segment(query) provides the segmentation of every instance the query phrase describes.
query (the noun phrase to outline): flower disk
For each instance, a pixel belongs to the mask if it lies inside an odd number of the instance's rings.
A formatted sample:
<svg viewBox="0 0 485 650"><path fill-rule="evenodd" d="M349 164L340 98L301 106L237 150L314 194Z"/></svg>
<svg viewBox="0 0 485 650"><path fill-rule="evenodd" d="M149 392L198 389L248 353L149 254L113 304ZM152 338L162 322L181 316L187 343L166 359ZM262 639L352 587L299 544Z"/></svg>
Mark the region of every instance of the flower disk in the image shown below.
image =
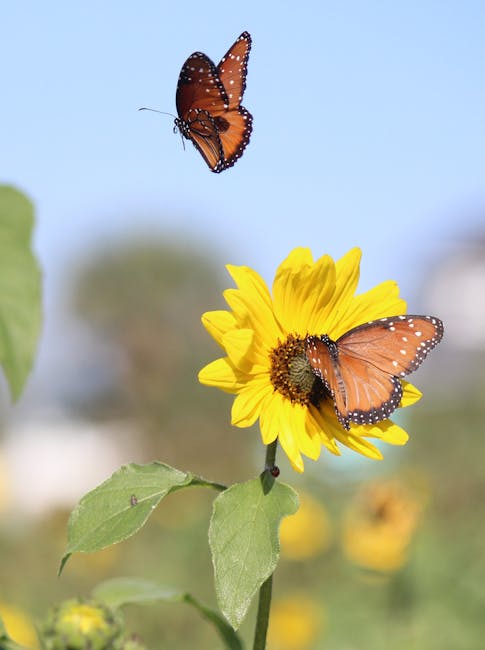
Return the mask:
<svg viewBox="0 0 485 650"><path fill-rule="evenodd" d="M316 461L323 446L339 456L338 442L366 456L377 459L382 457L380 451L367 439L374 437L396 445L404 445L408 438L407 433L389 420L363 425L352 423L347 432L338 421L331 397L320 378L313 372L305 352L305 342L308 337L326 334L334 341L352 328L369 321L395 314L405 314L406 308L395 282L387 281L362 294L356 294L361 253L359 249L353 249L336 263L327 254L315 262L308 248L295 248L277 269L271 293L262 278L253 270L247 267L226 266L237 288L225 290L224 297L230 309L205 313L202 318L204 326L225 352L225 356L207 365L199 374L200 382L236 395L232 409L232 424L239 427L249 427L259 419L263 443L267 445L277 438L295 470L302 472L304 468L302 454ZM403 394L400 406L410 405L420 398L420 391L401 379Z"/></svg>
<svg viewBox="0 0 485 650"><path fill-rule="evenodd" d="M270 378L273 387L293 403L308 406L312 403L318 403L323 396L324 386L315 375L305 353L305 342L290 334L284 343L280 343L271 351L270 358L271 363Z"/></svg>

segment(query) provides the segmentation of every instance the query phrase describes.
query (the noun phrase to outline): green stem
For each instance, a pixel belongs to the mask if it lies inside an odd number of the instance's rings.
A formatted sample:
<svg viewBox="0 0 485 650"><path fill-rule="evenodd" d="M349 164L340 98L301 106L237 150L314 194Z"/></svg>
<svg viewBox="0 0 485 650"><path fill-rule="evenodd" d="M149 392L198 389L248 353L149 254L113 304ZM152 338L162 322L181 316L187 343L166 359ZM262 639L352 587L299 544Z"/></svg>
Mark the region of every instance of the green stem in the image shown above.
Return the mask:
<svg viewBox="0 0 485 650"><path fill-rule="evenodd" d="M276 457L277 443L277 438L273 443L269 444L266 448L265 468L270 468L274 466Z"/></svg>
<svg viewBox="0 0 485 650"><path fill-rule="evenodd" d="M221 492L227 489L227 486L222 484L206 480L199 477L194 477L192 480L190 485L193 487L209 487Z"/></svg>
<svg viewBox="0 0 485 650"><path fill-rule="evenodd" d="M266 646L266 641L271 603L273 577L271 574L262 585L260 589L254 641L253 650L265 650ZM266 452L265 467L269 468L273 467L275 463L277 444L277 440L266 447Z"/></svg>
<svg viewBox="0 0 485 650"><path fill-rule="evenodd" d="M266 646L266 639L268 627L271 601L273 576L271 575L263 584L260 589L257 617L254 641L253 650L265 650Z"/></svg>

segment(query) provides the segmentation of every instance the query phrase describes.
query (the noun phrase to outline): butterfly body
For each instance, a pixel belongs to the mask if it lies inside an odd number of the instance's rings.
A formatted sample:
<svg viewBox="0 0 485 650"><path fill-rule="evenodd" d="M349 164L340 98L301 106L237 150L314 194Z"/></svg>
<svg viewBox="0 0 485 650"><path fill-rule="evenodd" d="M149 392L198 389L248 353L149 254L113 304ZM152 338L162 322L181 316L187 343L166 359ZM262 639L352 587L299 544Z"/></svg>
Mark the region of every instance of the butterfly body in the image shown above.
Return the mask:
<svg viewBox="0 0 485 650"><path fill-rule="evenodd" d="M249 141L252 130L252 116L241 104L246 84L247 64L251 47L251 36L244 31L228 51L217 66L203 52L195 52L185 61L179 76L176 95L176 104L178 116L175 120L175 125L184 137L192 142L212 171L218 173L232 166L242 154Z"/></svg>
<svg viewBox="0 0 485 650"><path fill-rule="evenodd" d="M351 329L334 342L328 335L306 337L305 343L306 355L314 373L323 383L334 402L335 410L340 424L348 431L351 422L359 424L373 424L388 418L399 405L404 391L400 379L418 368L432 348L436 346L443 336L443 324L439 319L429 316L400 315L369 322Z"/></svg>
<svg viewBox="0 0 485 650"><path fill-rule="evenodd" d="M223 170L223 150L219 138L217 137L218 129L214 119L208 111L200 109L189 109L184 120L176 118L174 122L176 127L185 138L191 140L199 152L212 160L212 171L217 173ZM204 142L205 150L199 143Z"/></svg>

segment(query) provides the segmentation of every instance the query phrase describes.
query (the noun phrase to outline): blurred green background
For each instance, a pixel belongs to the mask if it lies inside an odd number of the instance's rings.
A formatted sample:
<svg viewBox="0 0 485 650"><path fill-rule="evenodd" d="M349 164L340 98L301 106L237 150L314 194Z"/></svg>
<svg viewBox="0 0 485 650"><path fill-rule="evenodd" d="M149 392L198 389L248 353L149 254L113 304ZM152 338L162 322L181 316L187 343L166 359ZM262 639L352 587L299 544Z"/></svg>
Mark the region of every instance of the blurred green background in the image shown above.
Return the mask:
<svg viewBox="0 0 485 650"><path fill-rule="evenodd" d="M481 2L369 2L237 3L205 8L198 3L61 2L10 2L1 8L2 101L0 105L0 181L23 189L36 205L37 223L34 246L44 272L44 329L35 368L20 402L11 406L3 379L1 388L0 487L0 614L20 631L43 617L51 603L88 592L101 580L120 575L154 578L216 605L206 533L214 494L202 489L171 495L136 537L96 555L72 557L60 579L56 572L65 547L67 515L81 497L125 462L159 460L227 484L248 479L261 471L264 452L258 431L230 427L231 397L197 384L197 371L220 353L199 322L202 312L223 307L221 291L231 285L223 266L227 263L250 265L270 283L278 263L296 246L310 246L316 258L327 252L336 259L356 244L363 248L361 291L389 278L397 280L411 312L434 314L445 322L445 339L412 379L425 394L421 402L397 416L411 436L405 448L383 447L384 462L373 462L350 453L306 463L305 475L295 475L280 455L281 479L312 498L309 509L283 533L283 555L275 578L272 650L474 649L483 647L485 596L484 536L485 416L485 142L484 115L485 5ZM216 63L244 29L254 37L244 102L254 117L254 132L242 159L229 171L212 175L189 142L185 150L173 135L171 118L136 111L141 105L172 111L178 74L187 55L204 50ZM216 633L187 606L168 604L128 609L129 626L153 649L220 648ZM253 611L241 631L251 640Z"/></svg>
<svg viewBox="0 0 485 650"><path fill-rule="evenodd" d="M201 327L199 317L205 309L222 307L221 289L226 285L218 255L175 242L139 241L104 250L71 270L65 305L89 334L75 366L81 380L65 388L64 412L44 412L39 422L25 426L26 414L6 426L3 457L1 550L2 604L17 607L34 620L43 617L49 604L72 595L85 595L101 580L120 575L142 576L193 592L197 597L215 606L207 533L213 493L202 489L170 495L136 538L97 554L72 557L60 579L55 576L65 543L69 500L76 503L71 484L76 484L78 497L110 474L122 462L158 459L227 484L253 476L261 470L264 452L257 430L234 429L228 425L231 397L197 384L197 369L220 353ZM440 304L442 283L460 258L464 284L468 272L478 275L485 256L477 240L436 262L419 300L451 324L446 339L417 374L415 382L424 392L423 401L398 415L412 437L405 448L383 447L384 461L377 463L348 452L338 459L325 454L318 463L307 462L304 476L296 475L280 456L281 479L313 499L314 510L283 534L283 556L275 578L275 617L281 638L273 632L273 648L479 648L485 625L483 617L485 566L483 553L485 458L483 423L484 348L455 339L453 300ZM170 604L128 608L129 625L153 648L219 648L214 631L187 606ZM241 630L248 641L252 634L251 616ZM43 465L30 477L30 463ZM41 477L44 484L37 491L34 484ZM396 551L387 566L385 556Z"/></svg>

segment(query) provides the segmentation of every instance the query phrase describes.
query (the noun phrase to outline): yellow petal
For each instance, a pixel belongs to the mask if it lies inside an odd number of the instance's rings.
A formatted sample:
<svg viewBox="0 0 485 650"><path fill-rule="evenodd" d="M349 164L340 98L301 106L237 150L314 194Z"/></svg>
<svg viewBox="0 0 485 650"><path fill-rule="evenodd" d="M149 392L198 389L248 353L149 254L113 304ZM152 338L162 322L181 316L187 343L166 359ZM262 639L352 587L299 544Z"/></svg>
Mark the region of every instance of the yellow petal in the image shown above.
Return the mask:
<svg viewBox="0 0 485 650"><path fill-rule="evenodd" d="M326 431L342 444L359 453L370 458L382 460L382 454L376 447L362 437L365 435L365 427L357 425L351 425L351 430L347 431L341 426L337 419L335 412L333 408L333 404L329 399L321 403L320 408L321 413L326 423Z"/></svg>
<svg viewBox="0 0 485 650"><path fill-rule="evenodd" d="M231 330L224 335L222 340L223 346L232 364L237 368L247 373L251 369L252 363L252 359L248 355L248 351L251 347L254 337L254 332L250 329L238 329L234 330Z"/></svg>
<svg viewBox="0 0 485 650"><path fill-rule="evenodd" d="M239 392L233 403L231 414L231 422L234 426L243 427L248 427L252 425L260 415L262 405L265 399L273 390L273 388L267 376L260 376L262 377L252 378L250 382Z"/></svg>
<svg viewBox="0 0 485 650"><path fill-rule="evenodd" d="M311 405L307 415L307 427L310 432L314 431L319 437L321 442L329 451L335 455L340 456L341 454L333 436L329 435L326 431L327 421L322 415L318 409Z"/></svg>
<svg viewBox="0 0 485 650"><path fill-rule="evenodd" d="M421 399L422 395L421 391L409 382L402 380L403 394L400 405L402 407L406 407L415 403Z"/></svg>
<svg viewBox="0 0 485 650"><path fill-rule="evenodd" d="M350 432L346 432L346 436L345 441L343 439L342 441L345 445L364 456L365 456L374 460L382 460L383 456L379 449L370 443L362 437L354 434Z"/></svg>
<svg viewBox="0 0 485 650"><path fill-rule="evenodd" d="M292 468L299 473L303 473L304 469L304 465L302 457L297 445L293 434L286 421L282 421L282 427L280 430L278 437L279 443L286 454L291 464Z"/></svg>
<svg viewBox="0 0 485 650"><path fill-rule="evenodd" d="M387 443L400 446L406 444L409 439L409 436L407 432L399 426L390 420L385 420L374 425L368 425L365 427L366 431L366 435L377 438L386 442Z"/></svg>
<svg viewBox="0 0 485 650"><path fill-rule="evenodd" d="M265 305L270 309L272 303L270 294L267 286L265 282L257 272L246 266L236 266L228 264L226 268L233 279L238 289L245 293L249 294L255 299Z"/></svg>
<svg viewBox="0 0 485 650"><path fill-rule="evenodd" d="M339 337L336 334L341 316L346 313L353 301L359 278L359 268L361 253L360 248L354 248L336 262L335 266L336 272L335 289L331 298L327 303L321 313L316 326L316 332L321 334L325 333L330 335L334 339Z"/></svg>
<svg viewBox="0 0 485 650"><path fill-rule="evenodd" d="M262 438L264 444L269 444L277 437L282 448L288 457L293 468L299 472L303 472L304 468L303 462L296 439L295 432L295 427L298 423L298 416L296 416L296 422L292 410L292 404L278 393L274 393L265 403L261 415L260 422Z"/></svg>
<svg viewBox="0 0 485 650"><path fill-rule="evenodd" d="M325 333L319 330L322 314L334 295L336 290L336 266L332 258L328 255L324 255L317 261L308 278L307 305L305 310L302 314L306 320L301 326L303 332L313 334L320 334ZM306 322L306 329L303 328Z"/></svg>
<svg viewBox="0 0 485 650"><path fill-rule="evenodd" d="M306 248L295 248L279 266L275 274L273 285L273 302L275 315L282 329L288 333L295 333L299 332L298 324L295 321L295 315L298 310L298 302L299 296L295 294L295 286L297 291L305 287L307 275L313 264L313 258L310 249Z"/></svg>
<svg viewBox="0 0 485 650"><path fill-rule="evenodd" d="M274 316L272 301L267 287L263 279L254 271L247 267L238 267L227 264L227 268L239 289L239 297L242 303L246 308L247 312L247 316L250 320L248 326L256 330L257 338L265 342L269 341L269 345L274 345L281 333Z"/></svg>
<svg viewBox="0 0 485 650"><path fill-rule="evenodd" d="M351 249L336 262L337 280L337 285L340 290L347 290L345 286L349 285L349 290L353 293L355 293L359 278L359 270L362 253L361 249L358 246Z"/></svg>
<svg viewBox="0 0 485 650"><path fill-rule="evenodd" d="M237 326L237 322L233 314L226 310L218 310L204 313L201 318L202 323L205 328L218 344L222 346L222 338L225 333Z"/></svg>
<svg viewBox="0 0 485 650"><path fill-rule="evenodd" d="M260 417L260 425L262 440L265 445L272 443L277 438L279 429L279 419L281 411L281 402L284 400L280 393L276 392L272 392L272 394L267 396L263 404Z"/></svg>
<svg viewBox="0 0 485 650"><path fill-rule="evenodd" d="M227 289L223 291L223 296L227 303L231 308L238 327L242 327L247 328L251 322L251 318L248 310L247 301L243 300L241 292L237 289L231 288L233 289Z"/></svg>
<svg viewBox="0 0 485 650"><path fill-rule="evenodd" d="M204 385L216 387L226 392L233 393L239 392L245 384L244 379L234 368L226 356L210 363L200 370L198 376L199 382Z"/></svg>
<svg viewBox="0 0 485 650"><path fill-rule="evenodd" d="M264 322L260 322L257 315L252 314L253 309L239 290L234 289L224 290L224 297L232 309L238 324L238 327L244 329L252 329L254 332L253 344L251 347L251 352L252 362L267 366L268 362L269 351L277 345L278 337L274 336L269 336L272 330L271 326L264 328Z"/></svg>
<svg viewBox="0 0 485 650"><path fill-rule="evenodd" d="M282 330L289 333L301 333L299 322L299 313L303 306L304 302L301 297L295 290L307 285L303 269L300 269L295 273L291 268L286 267L277 273L273 285L274 312Z"/></svg>
<svg viewBox="0 0 485 650"><path fill-rule="evenodd" d="M403 299L399 298L399 289L397 283L393 281L386 281L366 292L355 297L348 306L346 311L342 313L339 321L335 329L334 336L338 338L351 329L372 320L376 320L381 318L400 315L406 313L406 303Z"/></svg>
<svg viewBox="0 0 485 650"><path fill-rule="evenodd" d="M298 247L293 249L285 259L279 266L275 274L275 279L282 273L289 271L295 273L299 272L303 268L313 266L313 258L311 250L306 247Z"/></svg>
<svg viewBox="0 0 485 650"><path fill-rule="evenodd" d="M321 449L321 442L318 435L313 435L313 429L307 426L307 419L308 407L290 403L289 416L292 428L296 442L300 451L312 460L316 460L319 458Z"/></svg>
<svg viewBox="0 0 485 650"><path fill-rule="evenodd" d="M332 296L335 286L335 268L333 260L327 255L320 258L313 266L303 266L293 269L286 265L276 276L273 286L274 304L275 313L282 327L286 332L295 333L302 337L309 333L313 333L313 325L320 317L321 312Z"/></svg>
<svg viewBox="0 0 485 650"><path fill-rule="evenodd" d="M258 288L251 289L245 288L244 290L234 289L227 289L223 294L226 301L234 313L240 327L255 329L255 340L260 348L270 348L276 345L278 338L283 338L282 332L274 316L272 305L267 303L265 297L262 296Z"/></svg>

